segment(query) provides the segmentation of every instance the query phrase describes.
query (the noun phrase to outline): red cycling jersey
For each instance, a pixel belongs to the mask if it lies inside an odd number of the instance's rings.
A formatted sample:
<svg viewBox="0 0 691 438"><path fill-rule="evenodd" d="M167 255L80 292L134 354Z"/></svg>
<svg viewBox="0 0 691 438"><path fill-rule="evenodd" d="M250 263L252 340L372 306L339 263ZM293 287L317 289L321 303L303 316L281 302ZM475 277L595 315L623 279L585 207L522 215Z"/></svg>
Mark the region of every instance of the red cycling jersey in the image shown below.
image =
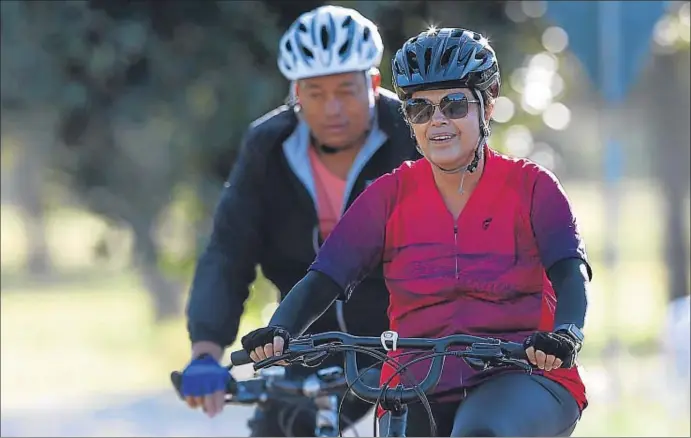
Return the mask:
<svg viewBox="0 0 691 438"><path fill-rule="evenodd" d="M389 317L391 330L397 331L401 337L439 337L460 333L520 342L536 330L549 331L553 330L556 296L545 271L561 259L579 258L587 262L586 252L568 200L560 184L553 174L529 160L510 158L485 147L485 166L482 176L458 219L454 220L436 187L430 163L424 159L406 163L375 181L351 206L324 243L311 269L328 275L348 292L369 272L381 262L390 296ZM459 400L465 391L494 374L515 371L500 369L478 372L473 370L460 358L450 356L445 359L441 380L431 395L439 400ZM582 410L587 404L585 389L577 367L537 373L561 383L575 398ZM410 372L417 383L428 373L431 358L411 365ZM403 365L421 355L400 350L389 353ZM382 370L382 382L388 380L394 370L386 364Z"/></svg>

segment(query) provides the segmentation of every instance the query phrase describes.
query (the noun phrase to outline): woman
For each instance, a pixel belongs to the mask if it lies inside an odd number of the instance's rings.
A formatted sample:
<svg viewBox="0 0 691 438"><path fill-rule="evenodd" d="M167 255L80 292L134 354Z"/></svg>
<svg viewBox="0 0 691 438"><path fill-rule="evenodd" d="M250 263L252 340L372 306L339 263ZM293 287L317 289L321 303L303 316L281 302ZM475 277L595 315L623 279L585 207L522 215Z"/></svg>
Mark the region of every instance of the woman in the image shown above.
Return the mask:
<svg viewBox="0 0 691 438"><path fill-rule="evenodd" d="M402 337L440 337L458 332L524 343L529 360L539 369L532 375L516 370L473 371L462 359L448 357L441 380L430 398L440 436L570 436L587 403L583 384L574 363L583 341L582 329L586 310L586 290L592 274L569 202L557 179L545 169L525 159L514 159L499 154L486 146L493 106L500 89L500 74L495 54L485 38L471 31L455 28L427 31L407 41L393 59L394 84L424 159L407 163L374 182L348 210L321 249L307 275L290 292L265 328L255 330L242 339L243 347L257 361L282 352L289 337L299 335L340 296L348 297L350 291L371 270L382 262L390 297L389 315L391 327ZM413 404L409 412L407 436L429 435L426 412L420 404ZM413 377L420 381L428 371L429 361L411 366ZM415 354L398 358L402 364L415 358Z"/></svg>

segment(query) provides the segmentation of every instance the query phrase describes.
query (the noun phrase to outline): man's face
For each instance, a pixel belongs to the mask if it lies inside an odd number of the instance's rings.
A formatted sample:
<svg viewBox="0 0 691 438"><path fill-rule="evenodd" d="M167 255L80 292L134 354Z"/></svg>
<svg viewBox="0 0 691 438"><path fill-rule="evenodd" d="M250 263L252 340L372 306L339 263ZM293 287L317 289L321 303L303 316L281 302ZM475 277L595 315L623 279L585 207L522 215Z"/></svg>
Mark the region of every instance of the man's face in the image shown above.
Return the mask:
<svg viewBox="0 0 691 438"><path fill-rule="evenodd" d="M298 81L298 97L304 119L310 127L312 133L321 144L336 148L343 148L348 147L361 140L369 127L369 93L366 75L362 72L352 72L306 79ZM371 84L376 87L374 79Z"/></svg>

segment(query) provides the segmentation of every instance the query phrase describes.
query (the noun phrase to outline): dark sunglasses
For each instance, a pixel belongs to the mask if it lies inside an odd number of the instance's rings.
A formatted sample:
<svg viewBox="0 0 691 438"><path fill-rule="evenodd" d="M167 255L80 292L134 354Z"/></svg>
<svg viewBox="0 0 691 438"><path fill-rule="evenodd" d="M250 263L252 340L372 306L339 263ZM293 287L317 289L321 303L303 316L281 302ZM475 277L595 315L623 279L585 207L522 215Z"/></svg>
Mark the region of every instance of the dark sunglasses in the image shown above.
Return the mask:
<svg viewBox="0 0 691 438"><path fill-rule="evenodd" d="M429 122L433 115L437 106L446 118L451 119L460 119L466 117L468 113L470 103L479 103L479 100L468 100L465 94L458 92L445 95L437 105L426 98L412 98L405 101L404 108L405 114L410 122L414 124L423 124Z"/></svg>

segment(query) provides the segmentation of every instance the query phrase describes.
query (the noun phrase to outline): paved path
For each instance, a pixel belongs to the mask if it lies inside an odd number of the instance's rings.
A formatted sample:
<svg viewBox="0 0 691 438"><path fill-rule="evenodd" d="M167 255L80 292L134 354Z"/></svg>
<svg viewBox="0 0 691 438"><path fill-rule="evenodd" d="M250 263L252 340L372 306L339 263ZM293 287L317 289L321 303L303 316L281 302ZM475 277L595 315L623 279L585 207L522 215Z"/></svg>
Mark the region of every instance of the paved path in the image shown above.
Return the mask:
<svg viewBox="0 0 691 438"><path fill-rule="evenodd" d="M154 393L112 397L111 401L95 406L84 405L69 407L46 407L29 410L23 409L7 410L3 409L0 419L1 437L180 437L212 437L247 436L248 430L245 424L253 411L250 407L228 406L222 415L210 420L200 412L189 410L167 390ZM358 427L361 436L371 436L372 418L368 417Z"/></svg>

